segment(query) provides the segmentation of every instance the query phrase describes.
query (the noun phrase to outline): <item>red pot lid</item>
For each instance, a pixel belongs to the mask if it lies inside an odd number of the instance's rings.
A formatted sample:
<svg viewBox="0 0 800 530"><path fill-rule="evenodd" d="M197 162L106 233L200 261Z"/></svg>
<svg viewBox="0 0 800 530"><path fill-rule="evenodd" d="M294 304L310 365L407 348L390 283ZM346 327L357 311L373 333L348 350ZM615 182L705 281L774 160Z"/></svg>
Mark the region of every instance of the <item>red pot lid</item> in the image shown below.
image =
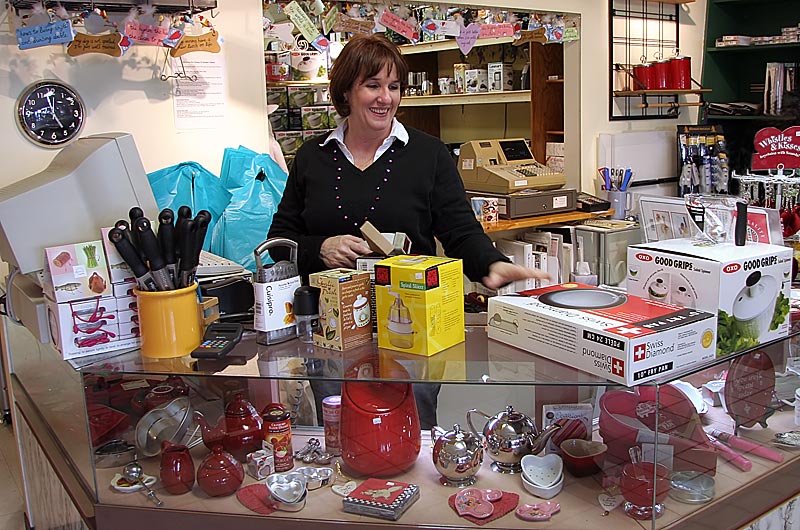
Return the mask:
<svg viewBox="0 0 800 530"><path fill-rule="evenodd" d="M369 413L386 413L398 407L406 401L408 395L413 391L410 383L402 383L375 381L369 379L379 379L390 374L395 377L409 377L408 373L402 365L392 359L372 354L357 361L348 369L345 375L347 380L343 383L342 391L355 406ZM365 381L358 381L358 379L365 379Z"/></svg>

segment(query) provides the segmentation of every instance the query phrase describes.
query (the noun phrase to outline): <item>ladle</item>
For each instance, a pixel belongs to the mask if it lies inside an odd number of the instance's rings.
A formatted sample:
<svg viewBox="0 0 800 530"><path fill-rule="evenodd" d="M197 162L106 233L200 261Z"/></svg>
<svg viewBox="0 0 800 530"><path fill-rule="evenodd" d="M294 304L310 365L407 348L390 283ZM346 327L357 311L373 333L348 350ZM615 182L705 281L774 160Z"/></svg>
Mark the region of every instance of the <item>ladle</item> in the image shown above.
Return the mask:
<svg viewBox="0 0 800 530"><path fill-rule="evenodd" d="M157 497L155 492L142 480L143 474L143 470L141 466L136 460L123 466L122 474L125 479L130 482L135 484L137 483L142 485L147 492L146 495L152 502L158 506L162 506L163 502Z"/></svg>

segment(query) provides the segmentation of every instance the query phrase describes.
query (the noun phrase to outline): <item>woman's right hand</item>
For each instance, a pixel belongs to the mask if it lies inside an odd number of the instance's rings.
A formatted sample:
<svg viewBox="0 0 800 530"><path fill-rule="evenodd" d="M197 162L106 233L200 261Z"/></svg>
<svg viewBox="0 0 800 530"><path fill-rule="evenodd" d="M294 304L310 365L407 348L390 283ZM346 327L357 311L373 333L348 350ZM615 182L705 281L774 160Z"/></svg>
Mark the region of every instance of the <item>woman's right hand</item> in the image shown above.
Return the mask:
<svg viewBox="0 0 800 530"><path fill-rule="evenodd" d="M355 236L349 235L340 235L323 240L320 250L320 257L325 265L330 268L345 267L353 268L357 257L371 252L371 250L364 240Z"/></svg>

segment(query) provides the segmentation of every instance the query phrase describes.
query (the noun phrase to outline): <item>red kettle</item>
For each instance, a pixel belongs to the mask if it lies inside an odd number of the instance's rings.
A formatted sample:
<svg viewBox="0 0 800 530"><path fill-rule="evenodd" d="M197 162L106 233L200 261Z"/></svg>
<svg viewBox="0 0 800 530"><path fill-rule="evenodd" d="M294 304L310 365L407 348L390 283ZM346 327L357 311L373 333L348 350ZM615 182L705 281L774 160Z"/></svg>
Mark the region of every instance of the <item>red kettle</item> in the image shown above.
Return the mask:
<svg viewBox="0 0 800 530"><path fill-rule="evenodd" d="M396 361L373 354L359 360L347 370L342 388L340 431L342 456L346 469L355 474L379 477L399 474L415 463L421 447L421 433L418 413L411 383L380 382L373 380L381 378L409 378L408 372Z"/></svg>

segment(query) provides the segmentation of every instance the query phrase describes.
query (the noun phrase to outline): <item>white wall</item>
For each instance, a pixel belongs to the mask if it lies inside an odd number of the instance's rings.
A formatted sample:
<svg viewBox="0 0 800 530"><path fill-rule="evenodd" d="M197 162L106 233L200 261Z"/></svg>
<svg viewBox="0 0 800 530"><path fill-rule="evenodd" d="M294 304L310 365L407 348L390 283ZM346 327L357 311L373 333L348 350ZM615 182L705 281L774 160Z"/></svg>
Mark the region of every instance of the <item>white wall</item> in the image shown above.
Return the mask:
<svg viewBox="0 0 800 530"><path fill-rule="evenodd" d="M262 5L260 0L225 1L212 22L223 38L222 49L227 66L227 85L228 97L225 120L222 126L213 130L176 131L174 124L170 81L164 82L159 79L164 59L164 49L134 45L122 58L93 54L70 58L60 44L21 52L18 48L5 12L0 12L0 115L3 121L0 137L0 187L35 173L46 167L58 151L36 147L24 138L15 125L15 101L24 87L42 78L58 78L73 86L85 100L88 114L83 134L117 131L133 133L147 172L183 161L196 161L218 175L224 148L242 144L256 151L269 151L265 111L266 106L262 27Z"/></svg>

